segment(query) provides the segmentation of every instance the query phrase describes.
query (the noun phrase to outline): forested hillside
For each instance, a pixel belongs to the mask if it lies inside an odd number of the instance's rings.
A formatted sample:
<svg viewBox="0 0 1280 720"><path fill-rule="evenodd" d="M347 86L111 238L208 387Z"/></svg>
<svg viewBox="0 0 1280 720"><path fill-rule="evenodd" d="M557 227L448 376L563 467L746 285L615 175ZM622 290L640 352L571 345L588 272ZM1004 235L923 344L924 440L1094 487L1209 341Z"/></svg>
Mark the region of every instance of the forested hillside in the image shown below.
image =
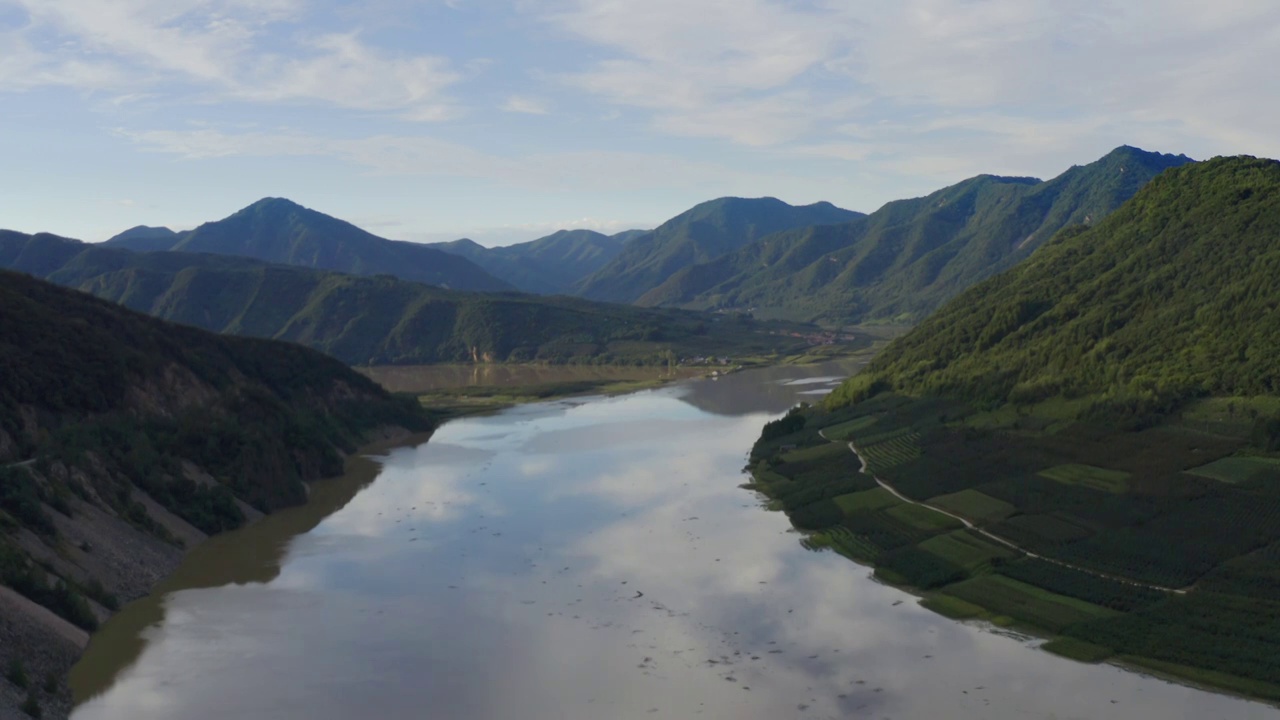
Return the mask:
<svg viewBox="0 0 1280 720"><path fill-rule="evenodd" d="M684 269L639 299L639 305L752 309L759 315L839 322L886 321L900 323L916 323L968 286L1019 263L1062 228L1077 224L1096 224L1164 170L1190 162L1185 156L1161 155L1123 146L1090 165L1074 167L1051 181L982 175L921 198L891 202L866 218L839 225L807 228L775 234L721 257Z"/></svg>
<svg viewBox="0 0 1280 720"><path fill-rule="evenodd" d="M1023 264L964 293L882 353L857 381L830 399L834 405L849 400L854 387L877 381L901 392L948 395L986 404L1033 403L1050 397L1099 395L1109 403L1150 403L1169 409L1193 397L1280 394L1280 375L1274 358L1280 357L1280 294L1275 283L1280 257L1280 162L1247 158L1222 158L1170 171L1155 180L1121 209L1093 229L1078 227L1060 235Z"/></svg>
<svg viewBox="0 0 1280 720"><path fill-rule="evenodd" d="M761 323L676 310L643 309L564 297L456 292L385 276L363 277L266 263L244 258L176 252L139 253L50 236L0 232L0 266L28 272L158 317L224 333L288 340L313 347L352 365L490 361L599 362L643 363L666 362L669 350L679 356L769 354L796 346L798 340L769 333Z"/></svg>
<svg viewBox="0 0 1280 720"><path fill-rule="evenodd" d="M0 270L0 583L57 615L48 617L2 597L6 611L0 615L0 657L12 684L15 666L31 677L31 700L64 709L69 698L61 679L79 652L76 627L90 631L121 603L145 594L154 582L175 567L185 548L211 534L239 526L249 517L304 501L307 492L302 482L340 473L344 454L386 427L425 430L432 425L415 401L395 398L336 360L295 344L224 336L150 318L116 305L21 274Z"/></svg>
<svg viewBox="0 0 1280 720"><path fill-rule="evenodd" d="M467 239L429 245L436 249L466 257L491 274L509 283L518 290L541 294L568 294L582 280L600 269L620 253L624 244L636 231L610 236L588 230L562 230L537 240L500 247L487 248Z"/></svg>
<svg viewBox="0 0 1280 720"><path fill-rule="evenodd" d="M281 198L265 198L221 220L203 224L190 232L172 234L172 242L168 242L164 228L135 228L114 237L107 244L119 248L146 251L162 250L242 256L272 262L360 275L389 274L407 280L461 290L494 291L513 289L511 285L492 276L467 259L416 243L389 240L369 233L351 224Z"/></svg>
<svg viewBox="0 0 1280 720"><path fill-rule="evenodd" d="M1280 162L1239 156L1167 170L1103 222L1062 232L1020 265L965 292L881 353L863 373L847 381L818 408L802 408L766 428L754 451L757 485L801 527L817 532L805 541L875 565L879 578L923 590L926 605L946 615L1024 624L1056 638L1045 649L1089 662L1115 658L1192 680L1259 697L1280 699L1280 484L1280 296Z"/></svg>
<svg viewBox="0 0 1280 720"><path fill-rule="evenodd" d="M773 198L719 198L699 205L673 218L647 234L633 238L615 259L580 284L578 294L591 299L618 302L633 302L686 267L710 260L750 244L769 234L789 229L846 222L862 217L861 213L845 210L824 202L806 206L792 206Z"/></svg>

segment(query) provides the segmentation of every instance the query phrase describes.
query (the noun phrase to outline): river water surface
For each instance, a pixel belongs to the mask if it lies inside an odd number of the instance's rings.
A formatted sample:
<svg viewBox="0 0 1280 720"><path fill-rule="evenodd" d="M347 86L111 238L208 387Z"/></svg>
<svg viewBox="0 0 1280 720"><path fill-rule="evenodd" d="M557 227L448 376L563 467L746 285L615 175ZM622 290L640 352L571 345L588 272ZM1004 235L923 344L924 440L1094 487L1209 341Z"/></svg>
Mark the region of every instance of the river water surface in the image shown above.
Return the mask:
<svg viewBox="0 0 1280 720"><path fill-rule="evenodd" d="M823 366L747 372L618 397L576 398L450 422L424 444L391 450L339 480L316 484L312 503L202 545L156 594L125 609L102 628L73 674L78 720L157 718L421 718L451 720L601 720L662 717L777 720L783 718L1280 718L1273 707L1192 689L1112 667L1080 664L1039 651L1036 642L977 624L956 623L921 609L910 595L874 582L868 570L833 554L807 552L783 515L763 510L757 495L739 488L747 452L764 424L798 400L817 399L849 368Z"/></svg>

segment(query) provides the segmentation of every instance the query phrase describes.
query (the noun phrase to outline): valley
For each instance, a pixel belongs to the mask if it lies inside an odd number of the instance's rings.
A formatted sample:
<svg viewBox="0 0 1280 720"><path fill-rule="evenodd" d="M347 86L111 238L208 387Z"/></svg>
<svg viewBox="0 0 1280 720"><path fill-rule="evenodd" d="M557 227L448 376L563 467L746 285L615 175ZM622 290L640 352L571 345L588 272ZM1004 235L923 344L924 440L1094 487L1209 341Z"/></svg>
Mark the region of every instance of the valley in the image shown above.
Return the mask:
<svg viewBox="0 0 1280 720"><path fill-rule="evenodd" d="M1262 700L1280 701L1273 551L1280 544L1280 405L1272 359L1280 163L1245 157L1196 162L1127 147L1051 181L985 176L865 216L832 205L790 206L770 198L709 201L649 232L564 232L507 248L396 243L279 198L187 232L139 226L103 244L3 230L5 384L0 385L0 576L12 619L0 626L8 678L0 683L0 708L39 708L50 717L134 717L136 697L193 657L169 606L207 590L216 606L186 605L185 613L236 612L229 589L249 584L275 602L293 550L349 522L348 508L393 487L413 496L339 533L338 546L385 535L407 521L415 551L456 547L436 573L464 566L470 539L457 535L456 517L488 536L485 577L519 562L489 521L533 500L511 474L606 480L625 508L658 497L637 478L687 478L663 497L679 505L694 496L688 459L718 481L717 503L751 488L789 522L773 551L803 569L812 558L847 558L874 568L871 578L825 559L821 582L854 582L850 597L918 593L923 609L967 624L954 631L1012 642L999 652L1114 688L1114 676L1150 692L1145 675L1110 674L1117 666ZM637 668L659 681L654 652L711 654L707 668L765 659L778 651L723 638L678 651L653 642ZM800 304L741 294L704 303L695 285L719 277L719 268L755 267L738 288L775 282ZM797 692L775 674L810 677L807 665L706 676L770 699ZM415 593L440 593L439 608L464 584L437 586L395 563L365 569ZM862 690L807 697L795 706L847 713L875 703ZM514 525L568 529L554 490ZM703 538L692 533L664 570L694 572L688 556ZM1169 695L1190 703L1229 702L1183 687ZM218 684L179 684L187 705ZM762 542L759 530L724 538L732 547ZM623 620L597 612L593 632L618 628ZM417 696L389 684L388 709ZM493 441L464 439L490 425L506 427ZM487 717L464 692L448 701ZM274 688L249 693L244 700L277 702ZM726 444L703 458L686 443ZM625 407L617 432L591 441ZM428 461L397 481L396 464ZM428 653L401 667L439 667ZM911 712L946 706L888 701ZM719 710L748 712L727 694ZM643 533L672 533L669 517ZM334 585L306 602L333 602ZM510 497L480 502L491 485ZM1232 707L1266 718L1263 704ZM747 456L751 477L732 479Z"/></svg>

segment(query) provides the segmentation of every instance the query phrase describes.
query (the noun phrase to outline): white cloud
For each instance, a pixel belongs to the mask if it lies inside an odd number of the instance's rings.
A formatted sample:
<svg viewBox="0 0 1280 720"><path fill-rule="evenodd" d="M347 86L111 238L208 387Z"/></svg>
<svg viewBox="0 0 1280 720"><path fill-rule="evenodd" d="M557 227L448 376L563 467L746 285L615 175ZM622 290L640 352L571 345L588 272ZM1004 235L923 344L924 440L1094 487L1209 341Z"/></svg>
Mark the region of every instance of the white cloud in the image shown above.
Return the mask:
<svg viewBox="0 0 1280 720"><path fill-rule="evenodd" d="M18 89L53 84L126 92L164 85L171 96L191 95L204 101L241 100L261 102L310 101L363 110L392 111L411 120L438 120L452 115L451 103L443 92L461 78L447 58L426 54L406 55L391 53L365 43L357 32L338 34L307 31L305 3L293 0L16 0L31 19L23 33L13 33L9 46L18 48L0 60L0 87Z"/></svg>
<svg viewBox="0 0 1280 720"><path fill-rule="evenodd" d="M562 31L613 53L580 71L564 74L562 80L617 105L648 109L654 129L675 135L722 138L738 144L792 147L801 155L857 159L897 156L898 171L919 171L923 163L901 164L908 154L951 156L952 160L925 166L933 174L1020 165L1027 149L1040 149L1039 169L1056 167L1064 155L1080 163L1123 142L1147 144L1162 140L1178 151L1280 153L1270 120L1280 111L1280 87L1273 68L1280 64L1280 5L1244 0L1208 5L1190 0L904 0L784 2L757 0L654 1L578 0L544 18ZM858 128L856 145L841 139L840 126Z"/></svg>
<svg viewBox="0 0 1280 720"><path fill-rule="evenodd" d="M506 100L501 109L506 112L540 115L544 115L548 114L550 110L549 105L545 100L524 96L513 95Z"/></svg>

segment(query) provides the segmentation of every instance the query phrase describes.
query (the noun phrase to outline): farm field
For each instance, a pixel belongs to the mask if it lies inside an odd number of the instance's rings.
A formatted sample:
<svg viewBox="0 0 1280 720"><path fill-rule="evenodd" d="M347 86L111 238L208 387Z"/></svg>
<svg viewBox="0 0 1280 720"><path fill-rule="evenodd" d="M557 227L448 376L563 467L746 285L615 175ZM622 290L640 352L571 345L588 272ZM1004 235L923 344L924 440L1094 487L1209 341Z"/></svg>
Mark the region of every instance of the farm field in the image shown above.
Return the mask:
<svg viewBox="0 0 1280 720"><path fill-rule="evenodd" d="M1200 467L1188 470L1187 473L1220 481L1231 484L1243 483L1262 473L1273 473L1280 474L1280 459L1260 457L1241 456L1224 458Z"/></svg>
<svg viewBox="0 0 1280 720"><path fill-rule="evenodd" d="M1066 464L1041 471L1039 475L1064 484L1077 485L1106 492L1117 493L1122 493L1128 490L1129 473L1080 464Z"/></svg>
<svg viewBox="0 0 1280 720"><path fill-rule="evenodd" d="M1041 629L1056 633L1078 623L1117 614L1104 608L1060 595L999 575L985 575L944 588L945 594L952 596Z"/></svg>
<svg viewBox="0 0 1280 720"><path fill-rule="evenodd" d="M804 542L874 566L882 581L929 593L921 605L951 618L1024 624L1052 637L1045 650L1089 663L1112 657L1160 664L1163 672L1260 696L1280 684L1280 624L1256 620L1280 613L1280 482L1280 457L1247 450L1248 438L1221 434L1235 424L1202 411L1195 424L1167 423L1126 432L1102 433L1091 427L1017 413L988 413L977 427L973 415L951 405L880 395L833 418L812 408L813 425L794 434L802 450L776 451L786 437L757 445L753 459L792 460L770 468L789 480L773 495L798 527L819 531ZM842 439L854 442L873 473L903 495L967 519L1041 559L1034 558L962 527L953 517L900 500L884 488L850 482L858 463ZM832 451L802 446L815 426L824 426ZM1006 416L1017 427L1007 432L996 420Z"/></svg>
<svg viewBox="0 0 1280 720"><path fill-rule="evenodd" d="M959 492L932 498L926 502L930 505L935 506L956 514L975 522L997 522L1015 514L1018 510L1012 505L972 489L968 489Z"/></svg>
<svg viewBox="0 0 1280 720"><path fill-rule="evenodd" d="M873 489L851 493L834 498L835 503L846 513L850 515L862 512L872 512L890 508L904 503L884 488L877 487Z"/></svg>

